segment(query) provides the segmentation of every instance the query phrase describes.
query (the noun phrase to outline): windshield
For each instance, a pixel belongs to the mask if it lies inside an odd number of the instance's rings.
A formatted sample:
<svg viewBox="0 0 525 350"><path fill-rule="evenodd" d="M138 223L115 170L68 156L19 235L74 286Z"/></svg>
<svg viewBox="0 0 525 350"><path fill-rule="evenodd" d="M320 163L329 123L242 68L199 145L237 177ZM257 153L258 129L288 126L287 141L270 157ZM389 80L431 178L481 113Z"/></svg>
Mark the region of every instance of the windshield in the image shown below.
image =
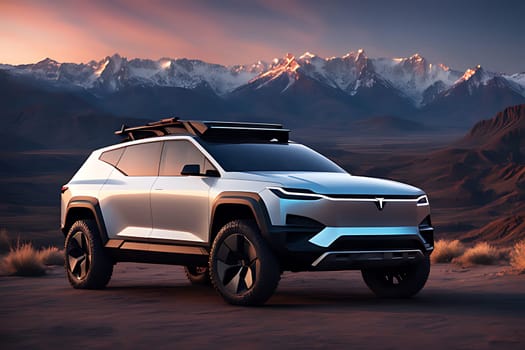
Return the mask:
<svg viewBox="0 0 525 350"><path fill-rule="evenodd" d="M217 160L224 170L233 172L248 171L276 171L336 172L340 173L345 171L333 162L320 154L305 146L299 144L263 143L244 143L234 144L203 142L203 145L210 154Z"/></svg>

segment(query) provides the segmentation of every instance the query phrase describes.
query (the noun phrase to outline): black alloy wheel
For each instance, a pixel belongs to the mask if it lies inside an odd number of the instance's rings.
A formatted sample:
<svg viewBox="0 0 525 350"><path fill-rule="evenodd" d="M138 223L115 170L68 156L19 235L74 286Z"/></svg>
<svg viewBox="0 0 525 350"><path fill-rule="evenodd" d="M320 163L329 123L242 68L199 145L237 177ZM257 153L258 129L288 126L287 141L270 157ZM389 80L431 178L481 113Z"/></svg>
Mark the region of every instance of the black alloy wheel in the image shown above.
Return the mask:
<svg viewBox="0 0 525 350"><path fill-rule="evenodd" d="M235 234L227 237L222 243L218 250L217 257L217 268L218 276L223 287L233 294L241 294L252 288L257 277L257 272L260 268L259 263L254 246L244 235L239 234Z"/></svg>
<svg viewBox="0 0 525 350"><path fill-rule="evenodd" d="M234 220L225 225L218 233L212 246L209 263L211 280L215 288L227 302L235 305L252 306L264 304L273 294L280 279L280 267L277 259L262 236L255 222L251 220Z"/></svg>
<svg viewBox="0 0 525 350"><path fill-rule="evenodd" d="M67 265L70 273L79 280L83 279L87 276L91 263L91 254L89 246L85 234L81 231L76 231L68 242L69 243L66 250Z"/></svg>

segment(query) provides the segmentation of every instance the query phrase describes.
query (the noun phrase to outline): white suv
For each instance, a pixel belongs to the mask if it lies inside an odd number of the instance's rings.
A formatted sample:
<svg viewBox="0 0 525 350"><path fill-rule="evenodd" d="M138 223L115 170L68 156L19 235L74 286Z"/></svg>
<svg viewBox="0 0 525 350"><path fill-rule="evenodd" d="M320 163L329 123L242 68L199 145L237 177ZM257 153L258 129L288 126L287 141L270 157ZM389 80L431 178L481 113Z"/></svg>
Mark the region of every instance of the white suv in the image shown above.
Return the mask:
<svg viewBox="0 0 525 350"><path fill-rule="evenodd" d="M94 151L70 181L62 187L61 228L65 236L66 267L68 279L74 288L103 288L110 281L114 263L122 261L176 264L184 265L191 283L211 283L227 302L239 305L256 305L265 303L274 292L283 271L336 270L359 269L371 290L379 296L394 297L409 297L419 292L426 282L430 268L429 256L433 249L433 235L428 198L420 189L393 181L353 176L328 159L305 146L289 141L289 131L276 124L184 121L173 118L136 127L124 127L115 134L125 137L125 142Z"/></svg>

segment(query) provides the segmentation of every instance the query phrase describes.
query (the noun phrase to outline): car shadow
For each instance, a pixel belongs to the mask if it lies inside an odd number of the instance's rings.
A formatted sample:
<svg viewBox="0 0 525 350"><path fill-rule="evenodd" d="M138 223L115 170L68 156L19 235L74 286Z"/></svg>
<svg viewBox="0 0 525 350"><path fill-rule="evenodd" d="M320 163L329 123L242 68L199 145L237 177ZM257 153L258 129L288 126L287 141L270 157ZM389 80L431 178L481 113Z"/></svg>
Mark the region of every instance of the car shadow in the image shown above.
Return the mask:
<svg viewBox="0 0 525 350"><path fill-rule="evenodd" d="M449 289L436 289L428 287L413 298L395 299L378 298L363 288L344 288L344 290L329 290L315 286L306 286L296 287L286 286L282 288L278 288L273 296L262 308L282 311L291 310L311 310L322 309L326 311L342 312L355 311L372 311L398 313L405 313L424 312L438 315L442 314L459 313L472 316L497 315L503 316L521 314L525 313L525 294L521 291L510 292L476 291ZM224 301L211 286L200 286L185 284L166 283L153 285L123 285L109 286L106 290L113 294L124 295L138 298L145 301L154 299L158 302L169 302L174 300L202 305L225 305Z"/></svg>
<svg viewBox="0 0 525 350"><path fill-rule="evenodd" d="M344 294L334 291L321 291L316 289L306 290L294 290L278 291L268 304L268 307L278 309L314 309L318 308L338 310L388 311L394 313L408 313L421 312L446 315L452 313L459 313L472 316L495 315L499 316L522 314L525 310L525 295L522 291L510 292L488 292L482 291L476 292L468 291L427 288L412 298L377 298L371 293L354 293Z"/></svg>

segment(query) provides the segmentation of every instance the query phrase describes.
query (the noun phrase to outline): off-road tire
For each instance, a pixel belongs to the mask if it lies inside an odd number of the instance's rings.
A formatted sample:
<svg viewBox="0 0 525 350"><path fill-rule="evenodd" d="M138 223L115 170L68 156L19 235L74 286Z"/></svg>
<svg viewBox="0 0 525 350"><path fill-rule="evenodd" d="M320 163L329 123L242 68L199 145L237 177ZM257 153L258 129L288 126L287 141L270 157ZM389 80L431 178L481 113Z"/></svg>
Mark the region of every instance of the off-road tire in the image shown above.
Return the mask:
<svg viewBox="0 0 525 350"><path fill-rule="evenodd" d="M273 294L280 279L280 267L277 259L262 237L258 228L253 220L234 220L222 227L214 240L209 258L210 277L214 287L226 302L234 305L249 306L263 305Z"/></svg>
<svg viewBox="0 0 525 350"><path fill-rule="evenodd" d="M377 296L387 298L406 298L411 297L418 293L424 286L428 278L430 270L430 260L428 256L416 263L401 267L394 268L374 269L366 269L362 270L362 277L367 285Z"/></svg>
<svg viewBox="0 0 525 350"><path fill-rule="evenodd" d="M191 284L196 285L202 285L211 286L211 282L210 278L209 269L208 267L192 266L185 266L184 268L186 276L191 283Z"/></svg>
<svg viewBox="0 0 525 350"><path fill-rule="evenodd" d="M97 226L95 220L79 220L74 223L66 236L64 253L65 255L65 268L68 279L73 288L80 289L102 289L107 285L111 278L113 270L113 262L104 249L101 242Z"/></svg>

